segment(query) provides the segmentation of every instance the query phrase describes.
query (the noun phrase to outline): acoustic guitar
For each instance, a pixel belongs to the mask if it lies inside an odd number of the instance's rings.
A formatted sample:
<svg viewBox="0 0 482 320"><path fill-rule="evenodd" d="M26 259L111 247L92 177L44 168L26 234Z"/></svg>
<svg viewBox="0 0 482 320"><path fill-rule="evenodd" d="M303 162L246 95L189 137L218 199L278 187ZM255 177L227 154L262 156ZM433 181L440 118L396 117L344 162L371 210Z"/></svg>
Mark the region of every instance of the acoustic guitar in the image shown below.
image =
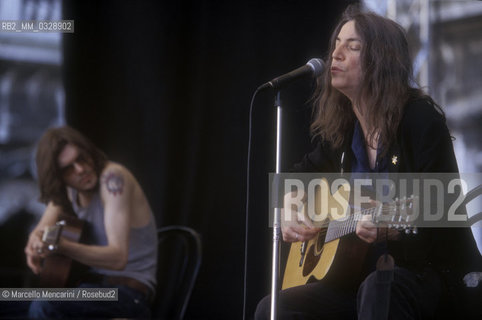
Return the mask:
<svg viewBox="0 0 482 320"><path fill-rule="evenodd" d="M56 224L45 228L42 239L48 245L48 249L53 252L43 259L43 267L41 272L39 275L39 285L42 287L48 287L57 288L69 286L69 281L71 277L71 272L75 263L70 258L55 252L60 237L63 237L70 240L70 241L79 242L83 227L84 221L79 219L72 215L62 214Z"/></svg>
<svg viewBox="0 0 482 320"><path fill-rule="evenodd" d="M350 214L349 197L349 186L342 186L332 195L328 192L323 193L329 201L326 207L329 212L321 212L320 199L322 192L317 188L315 192L316 214L324 213L325 220L313 224L321 229L317 236L308 241L292 243L289 253L283 279L282 288L284 289L323 279L344 287L354 287L362 281L362 268L369 245L358 238L355 234L357 222L365 215L370 215L372 220L376 223L383 221L385 227L403 229L407 232L416 232L416 228L412 228L410 224L414 201L413 197L379 205ZM302 208L305 217L307 217L306 204ZM342 198L347 201L338 201Z"/></svg>

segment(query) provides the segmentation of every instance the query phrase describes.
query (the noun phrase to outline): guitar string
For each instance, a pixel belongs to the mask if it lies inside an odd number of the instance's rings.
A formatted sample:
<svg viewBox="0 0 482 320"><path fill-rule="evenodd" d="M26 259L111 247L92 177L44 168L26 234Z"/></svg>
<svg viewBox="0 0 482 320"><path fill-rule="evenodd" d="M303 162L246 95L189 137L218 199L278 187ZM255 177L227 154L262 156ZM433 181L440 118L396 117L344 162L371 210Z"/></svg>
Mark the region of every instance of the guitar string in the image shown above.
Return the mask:
<svg viewBox="0 0 482 320"><path fill-rule="evenodd" d="M325 219L320 227L327 230L331 228L332 233L335 233L337 237L345 235L355 230L357 223L359 219L355 219L363 216L370 215L373 217L376 212L379 212L379 215L384 215L382 214L388 213L392 215L392 221L388 221L391 223L401 222L402 216L400 212L407 209L401 207L406 204L406 201L398 201L394 204L378 206L362 210L354 213L342 219L334 220Z"/></svg>
<svg viewBox="0 0 482 320"><path fill-rule="evenodd" d="M327 226L327 235L331 230L329 237L325 236L329 240L335 239L352 232L356 229L356 225L359 220L354 217L359 217L371 214L373 218L373 216L377 211L381 214L388 213L400 213L403 208L401 209L400 201L395 205L384 205L370 208L356 212L344 218L343 221L337 220L326 220L321 226ZM396 222L396 218L400 219L403 217L399 214L394 214L391 223Z"/></svg>

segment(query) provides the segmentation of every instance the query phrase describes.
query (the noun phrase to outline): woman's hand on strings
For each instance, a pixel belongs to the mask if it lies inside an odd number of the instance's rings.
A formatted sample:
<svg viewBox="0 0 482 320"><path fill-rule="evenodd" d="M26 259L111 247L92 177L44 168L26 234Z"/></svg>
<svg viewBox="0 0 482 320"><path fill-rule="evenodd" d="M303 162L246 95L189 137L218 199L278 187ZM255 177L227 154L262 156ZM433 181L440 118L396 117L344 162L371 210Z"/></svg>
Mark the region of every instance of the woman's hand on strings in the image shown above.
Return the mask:
<svg viewBox="0 0 482 320"><path fill-rule="evenodd" d="M314 226L310 218L304 214L302 208L299 208L293 205L294 206L287 205L287 200L285 203L284 209L281 210L281 228L283 236L283 240L287 242L307 241L315 237L321 229ZM285 201L288 196L288 193L285 197Z"/></svg>

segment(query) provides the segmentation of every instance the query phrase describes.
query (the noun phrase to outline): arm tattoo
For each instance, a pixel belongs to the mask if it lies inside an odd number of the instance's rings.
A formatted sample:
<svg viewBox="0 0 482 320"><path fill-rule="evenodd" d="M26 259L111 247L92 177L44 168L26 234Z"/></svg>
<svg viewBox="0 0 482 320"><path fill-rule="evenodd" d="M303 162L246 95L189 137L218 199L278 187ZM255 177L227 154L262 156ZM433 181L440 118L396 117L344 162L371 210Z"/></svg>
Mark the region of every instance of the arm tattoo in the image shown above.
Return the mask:
<svg viewBox="0 0 482 320"><path fill-rule="evenodd" d="M110 172L102 176L103 183L105 183L107 190L115 196L118 194L121 195L123 191L124 184L124 180L122 175L119 173L117 173Z"/></svg>

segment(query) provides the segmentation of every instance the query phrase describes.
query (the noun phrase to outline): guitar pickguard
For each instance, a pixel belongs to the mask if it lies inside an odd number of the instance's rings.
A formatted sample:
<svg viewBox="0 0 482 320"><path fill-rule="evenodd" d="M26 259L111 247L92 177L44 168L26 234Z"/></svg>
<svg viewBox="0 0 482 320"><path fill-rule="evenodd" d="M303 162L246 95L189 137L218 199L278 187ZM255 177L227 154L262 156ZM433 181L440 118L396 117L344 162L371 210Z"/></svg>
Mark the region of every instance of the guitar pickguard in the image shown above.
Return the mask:
<svg viewBox="0 0 482 320"><path fill-rule="evenodd" d="M304 277L306 277L313 272L318 263L321 258L323 251L324 245L325 243L326 229L322 229L318 234L316 238L316 241L310 242L307 252L306 251L305 261L302 268L302 273Z"/></svg>

